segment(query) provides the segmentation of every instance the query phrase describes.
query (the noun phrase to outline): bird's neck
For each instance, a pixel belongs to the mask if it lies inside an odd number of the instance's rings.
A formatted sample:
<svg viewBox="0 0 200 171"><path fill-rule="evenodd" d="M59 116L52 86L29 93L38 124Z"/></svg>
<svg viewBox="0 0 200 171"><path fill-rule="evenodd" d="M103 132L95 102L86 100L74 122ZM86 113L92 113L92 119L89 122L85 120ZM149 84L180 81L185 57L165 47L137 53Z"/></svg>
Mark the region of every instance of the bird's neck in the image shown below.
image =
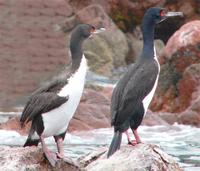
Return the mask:
<svg viewBox="0 0 200 171"><path fill-rule="evenodd" d="M141 58L154 58L155 54L154 53L154 34L155 24L153 22L146 20L148 21L144 21L142 26L143 40L143 50L141 56Z"/></svg>
<svg viewBox="0 0 200 171"><path fill-rule="evenodd" d="M82 45L83 41L78 39L79 38L74 37L76 38L73 38L70 42L70 49L72 61L72 72L74 72L79 68L82 58L83 54Z"/></svg>

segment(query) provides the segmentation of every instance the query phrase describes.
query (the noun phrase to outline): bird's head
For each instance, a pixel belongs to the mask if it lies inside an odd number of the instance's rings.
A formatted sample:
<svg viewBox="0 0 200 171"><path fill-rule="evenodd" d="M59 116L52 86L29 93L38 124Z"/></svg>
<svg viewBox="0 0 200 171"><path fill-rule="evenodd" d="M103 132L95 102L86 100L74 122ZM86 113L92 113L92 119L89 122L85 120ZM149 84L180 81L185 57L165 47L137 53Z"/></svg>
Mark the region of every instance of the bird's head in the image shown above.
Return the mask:
<svg viewBox="0 0 200 171"><path fill-rule="evenodd" d="M153 21L155 25L156 24L159 23L170 17L181 16L183 16L183 13L181 12L167 12L167 10L163 8L159 7L152 7L150 8L149 8L146 12L144 16L144 19L147 19Z"/></svg>
<svg viewBox="0 0 200 171"><path fill-rule="evenodd" d="M73 30L72 34L72 38L74 34L75 37L79 37L80 40L82 40L86 39L90 37L94 34L102 32L106 29L103 28L97 29L93 26L89 24L80 24Z"/></svg>

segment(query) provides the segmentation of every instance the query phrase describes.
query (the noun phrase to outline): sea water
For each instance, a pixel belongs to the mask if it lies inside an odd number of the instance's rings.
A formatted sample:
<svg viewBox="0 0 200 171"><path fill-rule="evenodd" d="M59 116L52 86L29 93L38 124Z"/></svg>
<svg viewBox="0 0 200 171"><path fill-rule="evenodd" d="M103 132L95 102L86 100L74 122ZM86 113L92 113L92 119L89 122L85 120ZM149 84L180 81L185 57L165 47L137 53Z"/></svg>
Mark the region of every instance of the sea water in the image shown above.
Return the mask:
<svg viewBox="0 0 200 171"><path fill-rule="evenodd" d="M187 171L195 171L200 170L200 128L189 126L175 124L171 126L140 126L138 131L144 143L151 143L159 145L163 150L175 158L179 163L182 168ZM104 147L109 146L112 139L113 133L113 128L106 128L104 129L97 129L90 131L77 131L70 134L66 133L65 144L65 155L75 159L88 153L95 149L104 146ZM22 146L26 140L26 136L22 136L18 133L14 131L0 130L0 145L18 146ZM56 146L53 138L47 138L46 141L47 144L51 150L56 151ZM126 137L127 136L123 135L122 143L127 143ZM131 130L130 133L131 136Z"/></svg>

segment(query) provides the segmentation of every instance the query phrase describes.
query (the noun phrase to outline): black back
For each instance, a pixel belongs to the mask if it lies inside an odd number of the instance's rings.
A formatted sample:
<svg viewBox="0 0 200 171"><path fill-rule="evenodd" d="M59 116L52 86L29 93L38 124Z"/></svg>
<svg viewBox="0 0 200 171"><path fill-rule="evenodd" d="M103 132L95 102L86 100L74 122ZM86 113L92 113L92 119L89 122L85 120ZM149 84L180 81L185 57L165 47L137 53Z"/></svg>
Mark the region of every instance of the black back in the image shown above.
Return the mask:
<svg viewBox="0 0 200 171"><path fill-rule="evenodd" d="M145 97L149 94L152 89L154 85L159 72L159 67L157 62L154 58L156 54L154 54L154 30L155 26L158 22L162 20L160 14L163 9L161 8L151 8L145 13L142 24L143 42L143 49L139 59L135 64L131 65L128 69L127 73L120 79L115 88L112 95L111 110L111 125L115 127L115 132L118 131L122 132L126 130L131 126L131 128L136 129L141 123L145 111L144 110L142 102Z"/></svg>
<svg viewBox="0 0 200 171"><path fill-rule="evenodd" d="M118 130L122 131L130 126L130 119L136 115L142 115L143 118L144 110L142 105L142 101L145 97L152 89L156 80L158 72L158 65L156 61L147 59L141 63L137 63L129 67L128 71L118 83L114 90L112 95L111 112L112 116L111 121L111 125L114 125L116 131Z"/></svg>

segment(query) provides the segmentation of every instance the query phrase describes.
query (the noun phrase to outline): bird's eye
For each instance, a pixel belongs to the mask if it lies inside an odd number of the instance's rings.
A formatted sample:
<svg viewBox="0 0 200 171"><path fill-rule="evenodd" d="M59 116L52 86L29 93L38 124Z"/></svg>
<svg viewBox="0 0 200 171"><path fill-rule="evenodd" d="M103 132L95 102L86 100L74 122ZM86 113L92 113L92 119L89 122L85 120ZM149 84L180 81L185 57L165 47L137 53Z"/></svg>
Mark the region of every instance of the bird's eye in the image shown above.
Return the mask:
<svg viewBox="0 0 200 171"><path fill-rule="evenodd" d="M160 16L163 17L166 15L166 12L163 10L160 11Z"/></svg>

